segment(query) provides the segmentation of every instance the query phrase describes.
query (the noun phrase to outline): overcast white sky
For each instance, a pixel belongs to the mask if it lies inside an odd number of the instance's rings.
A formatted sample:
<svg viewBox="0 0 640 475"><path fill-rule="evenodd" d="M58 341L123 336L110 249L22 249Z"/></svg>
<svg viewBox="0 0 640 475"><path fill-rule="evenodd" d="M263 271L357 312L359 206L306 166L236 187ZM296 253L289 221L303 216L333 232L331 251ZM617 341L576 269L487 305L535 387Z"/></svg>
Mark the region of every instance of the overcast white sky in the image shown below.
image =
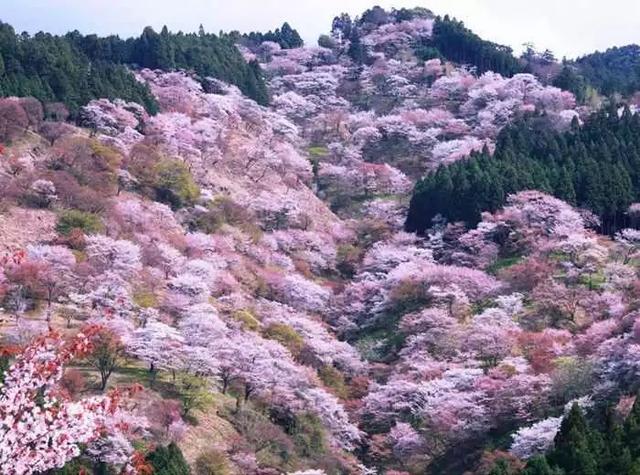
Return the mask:
<svg viewBox="0 0 640 475"><path fill-rule="evenodd" d="M307 42L315 44L318 35L329 31L332 17L345 10L354 16L377 4L386 8L422 6L442 15L448 13L460 19L483 38L509 45L519 52L524 42L533 42L538 49L550 48L558 57L573 57L612 46L640 42L640 0L393 0L102 0L0 0L0 19L13 25L17 31L64 33L75 28L84 33L138 35L144 26L150 25L157 29L166 24L172 30L196 31L201 22L207 31L234 30L244 31L272 29L287 21L300 32Z"/></svg>

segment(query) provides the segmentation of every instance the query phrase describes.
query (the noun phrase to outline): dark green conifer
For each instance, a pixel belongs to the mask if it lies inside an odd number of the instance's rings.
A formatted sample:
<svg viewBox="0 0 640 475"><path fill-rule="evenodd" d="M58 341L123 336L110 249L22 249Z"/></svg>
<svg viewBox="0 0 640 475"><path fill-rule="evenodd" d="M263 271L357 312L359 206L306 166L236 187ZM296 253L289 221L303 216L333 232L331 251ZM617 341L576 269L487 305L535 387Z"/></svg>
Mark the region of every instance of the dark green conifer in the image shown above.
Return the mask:
<svg viewBox="0 0 640 475"><path fill-rule="evenodd" d="M582 410L575 403L568 415L563 419L560 429L554 441L554 447L548 457L550 463L562 469L566 475L599 475L599 458L601 451L598 435L591 431L585 419Z"/></svg>

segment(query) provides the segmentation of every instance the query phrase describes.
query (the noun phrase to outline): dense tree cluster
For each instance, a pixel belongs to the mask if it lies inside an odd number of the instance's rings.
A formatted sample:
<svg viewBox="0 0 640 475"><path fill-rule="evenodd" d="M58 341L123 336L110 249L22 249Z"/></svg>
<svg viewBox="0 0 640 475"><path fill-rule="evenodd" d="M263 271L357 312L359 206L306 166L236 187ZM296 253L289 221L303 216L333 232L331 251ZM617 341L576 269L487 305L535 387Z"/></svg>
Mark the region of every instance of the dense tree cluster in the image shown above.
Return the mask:
<svg viewBox="0 0 640 475"><path fill-rule="evenodd" d="M115 391L107 396L98 396L77 401L72 401L62 384L64 366L73 358L87 353L91 346L91 336L94 330L88 328L86 333L79 333L75 339L66 342L55 332L37 339L20 354L12 366L8 369L3 383L0 387L0 413L3 422L0 431L0 467L4 473L20 475L42 472L61 467L82 452L80 446L88 446L97 461L107 461L129 473L137 473L133 446L127 441L127 437L144 428L145 421L128 412L123 394Z"/></svg>
<svg viewBox="0 0 640 475"><path fill-rule="evenodd" d="M462 220L471 224L478 222L482 211L495 211L503 204L508 194L525 189L537 189L549 192L562 199L590 210L600 218L604 232L613 232L626 225L626 208L640 196L640 177L637 172L640 161L640 118L626 110L620 114L614 110L593 115L582 128L575 123L571 131L559 134L549 133L546 129L536 126L537 118L530 118L506 130L501 134L494 155L487 152L473 154L469 159L441 167L417 183L406 224L408 229L422 232L430 226L433 218L439 214L452 221Z"/></svg>
<svg viewBox="0 0 640 475"><path fill-rule="evenodd" d="M411 40L411 46L415 51L417 57L424 61L436 58L470 66L480 74L490 70L508 77L524 70L519 60L513 56L511 48L486 41L465 27L464 23L448 16L438 17L428 10L422 8L393 10L388 12L378 6L368 10L353 21L347 13L334 18L332 33L339 40L346 40L350 42L348 50L349 55L356 63L369 62L370 57L362 40L375 29L389 29L393 24L410 23L420 19L430 19L433 23L432 33L427 36L414 36Z"/></svg>
<svg viewBox="0 0 640 475"><path fill-rule="evenodd" d="M123 40L114 36L102 38L93 35L83 36L74 31L65 37L93 60L104 61L120 64L130 64L145 68L169 71L179 69L195 71L202 79L209 77L216 78L237 86L248 96L263 104L268 102L265 86L257 63L246 63L236 48L231 38L226 35L219 36L211 33L206 33L201 27L199 33L171 33L165 26L159 34L150 27L146 27L140 37Z"/></svg>
<svg viewBox="0 0 640 475"><path fill-rule="evenodd" d="M276 38L174 34L146 29L141 38L126 40L69 35L64 38L85 55L110 64L138 63L135 77L156 98L156 115L130 100L99 98L79 108L76 126L65 123L65 106L11 96L0 101L0 381L0 439L0 466L18 466L21 473L52 469L65 473L240 473L250 475L289 473L298 475L464 473L477 475L633 472L636 413L631 395L640 386L639 231L629 226L611 237L595 234L599 214L609 229L639 224L640 204L634 203L640 119L623 110L602 112L580 127L588 112L571 93L548 85L560 67L548 53L528 59L529 72L510 71L505 49L484 43L454 21L445 28L461 66L427 50L441 20L425 9L386 11L376 6L354 21L341 15L319 47L291 47ZM446 190L420 204L422 213L452 212L453 220L424 218L422 236L402 231L413 179L430 170L431 189ZM228 41L239 41L238 49L255 70L265 70L272 106L259 105L231 74L239 53L224 53ZM618 426L601 442L604 426L596 410L613 405ZM80 344L75 352L51 328ZM597 416L588 424L574 404ZM46 428L52 424L61 430L47 439ZM480 70L504 67L503 74Z"/></svg>
<svg viewBox="0 0 640 475"><path fill-rule="evenodd" d="M185 467L174 447L163 447L185 435L187 421L212 403L211 393L217 392L224 401L224 415L252 445L229 445L217 459L240 468L241 473L257 473L264 467L304 466L328 461L349 467L362 435L344 408L352 383L367 367L352 347L339 341L321 318L332 292L325 280L335 264L336 241L350 235L308 187L312 167L297 150L297 130L291 122L242 95L237 89L220 82L219 94L208 94L190 74L143 70L138 75L156 95L161 111L152 118L134 104L123 101L96 100L80 110L81 123L93 133L70 125L63 135L44 142L34 133L22 138L31 151L24 168L12 168L11 161L2 159L3 203L13 210L23 205L54 219L51 228L56 245L34 245L1 261L0 301L12 320L0 343L27 344L32 338L61 323L72 333L80 319L105 326L85 362L96 376L96 391L117 384L127 356L144 363L142 377L152 390L143 396L151 428L145 437L161 446L146 460L159 470L164 465ZM112 456L103 462L112 468L121 465L115 458L132 438L105 441L95 450ZM92 466L99 456L82 447L69 456L78 457L69 464ZM176 401L165 401L160 408L149 400L169 381ZM275 439L266 449L275 458L257 462L250 456ZM29 118L25 112L20 127L28 127ZM29 148L42 143L44 154ZM83 200L79 188L91 194ZM76 375L74 385L86 380ZM24 317L31 311L39 317Z"/></svg>
<svg viewBox="0 0 640 475"><path fill-rule="evenodd" d="M543 450L529 459L526 467L521 473L529 475L580 474L635 474L640 468L640 455L638 441L639 434L638 429L640 414L640 403L636 400L628 414L619 411L612 407L606 410L599 409L590 411L593 417L587 420L583 409L577 404L573 405L568 413L550 433L555 435L549 450ZM497 471L494 473L511 473Z"/></svg>
<svg viewBox="0 0 640 475"><path fill-rule="evenodd" d="M589 90L589 86L587 81L582 75L578 73L577 69L569 64L565 64L553 80L553 85L562 89L573 93L579 103L583 103L586 101Z"/></svg>
<svg viewBox="0 0 640 475"><path fill-rule="evenodd" d="M112 58L105 58L87 55L69 36L63 37L42 33L31 36L24 34L18 36L10 25L3 22L0 26L0 96L32 96L43 102L64 102L72 112L76 112L79 107L96 98L106 97L111 99L120 98L140 103L153 113L156 109L156 104L148 89L136 81L134 76L122 65L125 61L114 62Z"/></svg>
<svg viewBox="0 0 640 475"><path fill-rule="evenodd" d="M596 52L579 58L569 64L576 67L578 71L587 81L591 85L607 96L617 92L629 96L640 89L640 46L636 45L627 46L610 48L603 52Z"/></svg>
<svg viewBox="0 0 640 475"><path fill-rule="evenodd" d="M445 16L441 18L437 18L434 25L432 38L417 46L417 55L426 60L436 57L442 57L450 61L471 66L479 73L490 71L496 72L504 76L511 76L522 71L522 66L517 59L513 56L511 48L493 43L482 39L470 30L461 21Z"/></svg>
<svg viewBox="0 0 640 475"><path fill-rule="evenodd" d="M283 49L289 49L302 47L304 43L297 30L293 29L286 21L280 28L277 28L273 31L269 31L265 33L259 32L253 32L246 34L241 34L237 32L230 33L231 36L236 38L237 41L248 46L258 46L265 42L270 42L278 44Z"/></svg>
<svg viewBox="0 0 640 475"><path fill-rule="evenodd" d="M149 112L155 113L158 107L147 87L138 82L126 66L130 65L167 70L182 69L193 70L203 78L212 77L237 85L244 93L261 103L268 103L268 98L259 65L246 63L230 38L202 32L198 34L170 33L165 27L160 34L147 27L140 37L123 40L116 36L100 37L93 35L84 36L76 31L63 36L40 33L33 36L16 34L9 24L0 24L0 94L4 96L33 96L43 102L64 102L74 115L80 107L97 98L122 99L144 105Z"/></svg>

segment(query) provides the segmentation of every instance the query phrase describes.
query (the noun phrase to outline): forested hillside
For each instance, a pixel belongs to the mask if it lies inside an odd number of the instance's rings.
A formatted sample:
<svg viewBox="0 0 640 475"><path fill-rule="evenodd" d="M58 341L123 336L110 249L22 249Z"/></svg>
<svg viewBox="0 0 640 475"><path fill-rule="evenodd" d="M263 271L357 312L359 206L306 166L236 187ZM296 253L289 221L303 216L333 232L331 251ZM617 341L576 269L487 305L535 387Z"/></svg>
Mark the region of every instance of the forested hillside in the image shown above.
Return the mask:
<svg viewBox="0 0 640 475"><path fill-rule="evenodd" d="M425 60L435 52L444 59L457 63L470 65L476 69L479 74L488 71L492 71L508 77L523 71L523 67L514 56L511 48L483 40L471 31L465 27L463 23L445 16L444 18L437 18L434 27L433 36L430 41L425 42L422 46L428 48L423 54L417 53ZM429 49L434 47L435 51L430 53Z"/></svg>
<svg viewBox="0 0 640 475"><path fill-rule="evenodd" d="M527 475L548 475L573 473L614 474L636 474L640 468L640 447L638 443L640 416L640 400L634 401L625 401L625 405L618 410L614 408L601 409L589 406L582 408L577 404L572 406L562 421L546 421L546 425L559 424L559 429L554 441L554 447L546 454L531 457L524 472ZM522 433L517 441L517 452L524 453L531 449L529 434ZM503 460L502 468L497 473L509 473L510 468L507 460ZM590 422L585 417L585 410L594 416ZM544 430L541 425L534 430Z"/></svg>
<svg viewBox="0 0 640 475"><path fill-rule="evenodd" d="M413 46L417 58L424 61L437 58L473 67L479 74L490 70L508 77L523 70L522 64L513 56L511 48L486 41L465 27L464 23L448 16L437 17L429 10L422 8L393 10L388 12L378 6L367 11L354 22L348 15L337 16L333 23L333 35L350 41L349 54L354 60L361 62L370 60L361 44L362 37L377 27L396 23L409 22L420 18L433 20L432 34L413 38Z"/></svg>
<svg viewBox="0 0 640 475"><path fill-rule="evenodd" d="M297 30L293 29L286 21L280 28L277 28L273 31L269 31L265 33L259 32L254 32L241 34L240 32L231 32L230 35L238 42L250 47L257 47L266 41L276 43L283 49L289 49L302 47L304 43Z"/></svg>
<svg viewBox="0 0 640 475"><path fill-rule="evenodd" d="M481 39L456 20L419 8L387 11L376 6L355 18L339 14L317 46L304 45L290 24L266 33L187 34L145 29L141 37L18 35L4 25L2 54L7 97L0 98L0 472L15 475L191 475L632 475L639 467L640 370L640 119L634 111L633 91L608 97L594 93L574 65L558 63L550 52L515 59L509 49Z"/></svg>
<svg viewBox="0 0 640 475"><path fill-rule="evenodd" d="M628 45L620 47L614 47L603 52L598 52L578 58L574 63L581 75L585 77L588 82L606 95L617 93L628 95L638 91L640 87L640 45Z"/></svg>
<svg viewBox="0 0 640 475"><path fill-rule="evenodd" d="M114 99L119 98L137 102L145 106L151 113L158 108L147 88L137 82L134 77L124 66L96 58L91 58L81 52L75 44L67 38L41 33L32 37L16 34L9 24L0 23L0 95L5 96L34 97L43 102L62 102L73 112L93 99L103 97Z"/></svg>
<svg viewBox="0 0 640 475"><path fill-rule="evenodd" d="M439 214L453 221L462 220L473 226L480 220L482 211L494 211L503 206L508 195L522 190L535 189L547 192L577 206L591 210L600 220L604 232L611 233L628 224L629 220L626 212L630 204L640 199L640 119L627 109L619 114L615 109L609 112L603 111L589 118L581 128L576 121L571 130L560 134L551 133L539 124L539 117L528 118L502 132L493 155L488 150L472 154L469 159L442 167L419 182L415 190L406 224L408 230L422 232L432 226L432 219Z"/></svg>
<svg viewBox="0 0 640 475"><path fill-rule="evenodd" d="M43 102L62 102L75 114L80 107L97 98L121 99L141 103L153 114L157 109L157 105L146 87L138 82L130 71L126 69L127 65L165 70L186 69L195 71L204 78L210 76L236 85L246 94L261 103L266 103L268 99L259 66L245 63L230 39L202 32L198 34L173 34L164 29L160 34L147 27L140 37L123 40L116 36L101 38L94 35L83 36L76 31L60 37L40 32L33 36L16 34L9 24L0 24L0 96L32 96Z"/></svg>

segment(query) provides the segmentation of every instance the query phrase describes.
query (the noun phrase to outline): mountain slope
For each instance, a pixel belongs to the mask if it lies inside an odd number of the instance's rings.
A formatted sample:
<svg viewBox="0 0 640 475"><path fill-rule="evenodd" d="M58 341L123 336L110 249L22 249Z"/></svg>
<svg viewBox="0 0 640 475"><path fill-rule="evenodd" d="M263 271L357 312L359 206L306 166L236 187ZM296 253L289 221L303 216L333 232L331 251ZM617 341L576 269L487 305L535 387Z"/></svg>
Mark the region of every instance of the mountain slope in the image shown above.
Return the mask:
<svg viewBox="0 0 640 475"><path fill-rule="evenodd" d="M578 58L574 63L580 74L586 78L588 82L606 95L617 93L628 95L640 90L640 45L628 45L621 47L615 47L602 52L598 52Z"/></svg>
<svg viewBox="0 0 640 475"><path fill-rule="evenodd" d="M331 475L385 473L524 473L551 466L568 466L562 426L581 422L576 410L566 416L565 405L579 404L595 422L607 407L626 408L637 385L639 231L624 228L613 238L595 233L596 217L543 192L562 189L561 164L572 164L575 196L621 211L629 200L615 189L613 170L631 176L638 117L600 114L592 123L588 106L578 106L573 95L511 68L509 52L483 42L455 22L448 53L425 59L425 45L432 49L440 20L424 9L385 11L376 7L354 20L340 15L320 47L293 47L257 35L238 46L249 68L264 72L271 105L261 105L233 85L195 71L163 71L192 64L204 68L239 64L237 52L185 60L192 48L232 38L144 32L149 45L138 51L150 67L131 72L159 106L156 115L130 100L100 98L78 108L75 125L47 117L35 99L0 99L0 237L0 301L0 372L8 383L0 386L0 411L8 444L0 444L0 467L63 467L65 471L145 473L147 463L159 471L248 474ZM413 184L425 174L456 170L456 188L421 204L422 236L403 231ZM493 187L506 164L527 165L510 190ZM473 225L429 219L434 203L469 219ZM77 37L87 55L113 55L107 38L91 53L91 37ZM504 72L474 71L447 56ZM62 445L47 442L53 423L60 427ZM26 414L37 421L37 431L17 421ZM638 204L625 217L630 225L638 222ZM46 440L33 451L32 436ZM583 179L595 159L598 171ZM621 153L594 156L602 149Z"/></svg>
<svg viewBox="0 0 640 475"><path fill-rule="evenodd" d="M140 37L123 40L116 36L101 38L94 35L83 36L76 31L63 36L40 33L31 37L16 34L10 25L0 23L0 96L33 96L44 102L62 102L75 114L79 108L95 98L123 99L140 103L153 113L157 107L147 89L136 81L125 65L161 69L168 71L180 68L194 70L203 77L214 77L236 85L246 94L261 103L268 102L260 71L253 66L244 62L230 39L210 34L173 34L164 29L160 35L147 27Z"/></svg>
<svg viewBox="0 0 640 475"><path fill-rule="evenodd" d="M532 118L514 126L503 133L494 154L475 154L466 161L443 167L419 182L416 187L406 223L408 230L422 232L431 226L433 218L438 214L453 221L461 220L475 225L481 218L481 212L494 211L501 207L509 194L526 189L540 189L593 212L601 222L603 232L614 233L628 222L626 215L628 207L640 198L637 173L640 145L637 140L640 124L638 117L625 110L619 118L615 109L612 116L604 113L591 117L583 127L576 125L572 130L563 134L552 134L536 125L536 119Z"/></svg>

